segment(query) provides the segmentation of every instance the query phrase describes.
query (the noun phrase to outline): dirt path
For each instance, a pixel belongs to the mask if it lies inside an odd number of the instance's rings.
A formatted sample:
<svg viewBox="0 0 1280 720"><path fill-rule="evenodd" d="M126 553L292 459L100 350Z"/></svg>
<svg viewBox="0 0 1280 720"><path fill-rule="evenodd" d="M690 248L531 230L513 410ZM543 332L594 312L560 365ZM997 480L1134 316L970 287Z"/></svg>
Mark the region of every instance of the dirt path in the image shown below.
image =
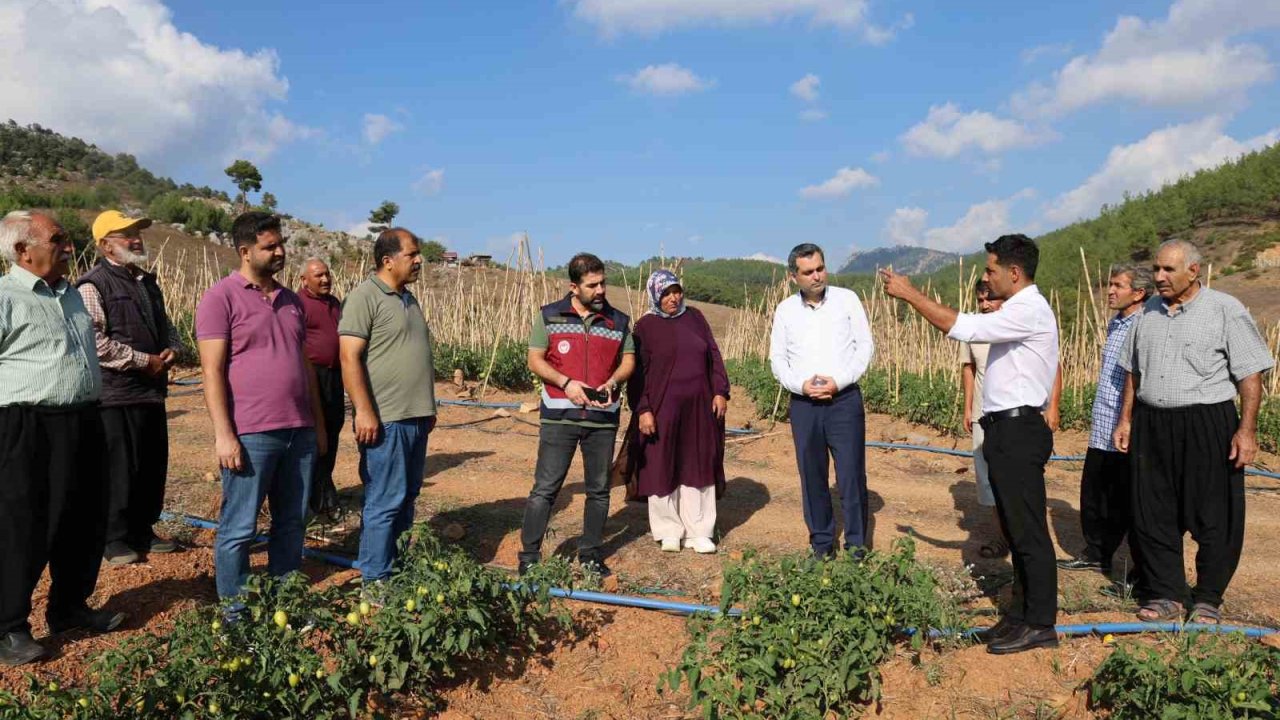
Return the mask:
<svg viewBox="0 0 1280 720"><path fill-rule="evenodd" d="M446 718L681 718L683 697L658 695L657 676L674 662L684 647L684 620L656 612L575 605L581 636L551 648L514 676L486 673L486 684L465 683L448 690ZM721 561L751 546L767 553L802 551L807 545L788 425L779 425L754 438L731 441L727 456L728 490L719 507L720 556L663 555L648 535L646 510L614 493L605 546L623 592L662 590L705 603L717 601ZM536 414L495 417L491 411L446 406L429 446L428 477L419 506L419 518L429 519L438 530L461 531L460 542L482 562L514 568L520 523L536 454ZM1065 641L1060 649L995 659L976 646L912 665L903 658L885 668L885 700L872 712L898 718L1034 716L1037 705L1052 704L1077 717L1087 716L1073 690L1107 654L1099 639ZM980 560L977 549L992 528L977 505L968 459L896 450L869 450L868 463L875 546L883 547L907 533L915 534L923 559L965 577L967 564L983 586L1009 573L1008 562ZM209 532L184 538L193 546L180 554L125 568L104 568L96 601L131 612L128 631L163 631L176 611L214 598ZM1280 483L1251 477L1245 555L1227 597L1225 613L1230 619L1280 626L1280 570L1273 560L1280 552ZM216 513L219 485L213 478L209 423L200 394L183 388L170 402L171 468L167 509L209 517ZM1132 609L1097 593L1105 582L1099 575L1074 573L1060 577L1061 622L1128 621ZM1078 463L1053 463L1048 474L1051 526L1062 555L1079 549ZM556 507L545 551L571 553L582 523L581 468L576 462ZM62 656L34 670L75 678L85 658L120 639L67 635L54 642ZM868 419L869 438L956 448L955 440L875 414ZM360 490L351 436L344 432L336 474L345 501L358 507ZM329 534L334 550L351 549L359 528L355 520ZM1082 454L1087 437L1066 432L1057 439L1057 453ZM340 580L334 568L308 563L308 570L316 579ZM730 427L747 424L745 402L731 407ZM43 583L33 616L37 637L43 634ZM0 671L0 683L13 687L21 673ZM976 601L975 613L992 613L991 598ZM452 386L440 384L438 397L453 397ZM1263 461L1274 470L1280 462L1272 455ZM528 400L499 394L488 399Z"/></svg>

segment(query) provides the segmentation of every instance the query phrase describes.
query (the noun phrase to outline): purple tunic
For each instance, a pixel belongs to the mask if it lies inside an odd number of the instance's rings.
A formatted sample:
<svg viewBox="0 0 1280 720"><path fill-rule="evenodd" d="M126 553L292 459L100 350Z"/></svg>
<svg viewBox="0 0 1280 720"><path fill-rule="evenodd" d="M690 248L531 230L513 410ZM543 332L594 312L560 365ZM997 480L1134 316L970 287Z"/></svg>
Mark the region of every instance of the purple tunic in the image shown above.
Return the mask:
<svg viewBox="0 0 1280 720"><path fill-rule="evenodd" d="M719 496L724 486L724 423L713 415L712 400L716 394L729 398L729 382L720 353L705 317L696 309L690 308L676 318L664 318L652 314L642 317L634 329L638 367L628 385L628 398L634 414L630 429L630 474L636 483L636 498L667 495L681 485L697 488L715 485ZM647 411L654 413L657 432L647 437L638 433L636 418Z"/></svg>

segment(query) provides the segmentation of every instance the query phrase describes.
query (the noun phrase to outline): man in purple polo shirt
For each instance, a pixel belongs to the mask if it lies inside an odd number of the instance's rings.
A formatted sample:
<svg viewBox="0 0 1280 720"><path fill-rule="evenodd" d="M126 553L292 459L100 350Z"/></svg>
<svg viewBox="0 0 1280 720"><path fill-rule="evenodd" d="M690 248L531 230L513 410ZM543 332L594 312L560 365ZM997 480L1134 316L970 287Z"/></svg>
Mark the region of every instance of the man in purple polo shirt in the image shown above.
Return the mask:
<svg viewBox="0 0 1280 720"><path fill-rule="evenodd" d="M256 517L264 499L269 497L272 520L269 547L268 573L276 577L300 569L306 511L313 463L326 447L323 423L317 425L313 419L323 417L314 372L305 354L305 311L296 293L277 284L274 276L284 267L285 247L278 216L252 210L235 218L231 232L241 263L239 271L213 285L202 298L196 312L196 332L203 373L204 396L214 425L216 455L221 469L223 497L215 555L216 588L221 599L234 598L242 592L249 570L249 547L256 533Z"/></svg>
<svg viewBox="0 0 1280 720"><path fill-rule="evenodd" d="M324 415L323 420L326 437L330 439L328 451L319 455L313 470L309 499L310 512L336 523L340 519L342 512L333 478L339 437L345 416L345 398L340 364L338 326L341 315L341 305L332 293L332 277L328 265L317 256L304 261L298 295L305 311L306 333L306 354L315 371Z"/></svg>

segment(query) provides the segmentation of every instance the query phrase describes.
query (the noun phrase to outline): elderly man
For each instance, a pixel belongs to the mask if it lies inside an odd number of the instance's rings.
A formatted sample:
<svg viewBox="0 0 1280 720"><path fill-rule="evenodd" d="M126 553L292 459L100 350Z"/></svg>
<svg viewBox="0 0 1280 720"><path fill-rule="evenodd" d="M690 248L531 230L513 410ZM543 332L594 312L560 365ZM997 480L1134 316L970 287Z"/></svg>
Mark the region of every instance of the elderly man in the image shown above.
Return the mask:
<svg viewBox="0 0 1280 720"><path fill-rule="evenodd" d="M1218 623L1223 595L1238 564L1243 544L1245 521L1244 468L1254 460L1257 450L1256 429L1262 390L1262 374L1275 363L1248 310L1235 298L1200 284L1201 254L1191 242L1175 239L1160 244L1153 265L1157 295L1146 302L1124 346L1118 365L1128 372L1122 408L1113 439L1118 451L1130 453L1132 469L1132 537L1141 554L1139 595L1145 601L1137 616L1144 622L1181 620L1187 600L1194 604L1186 614L1192 622ZM1182 552L1184 534L1188 529L1197 543L1196 584L1189 597ZM1240 395L1239 413L1234 401Z"/></svg>
<svg viewBox="0 0 1280 720"><path fill-rule="evenodd" d="M154 274L142 269L148 259L141 232L152 224L150 218L132 219L113 209L100 214L92 226L100 261L74 283L93 321L97 353L102 372L101 414L106 447L105 468L108 490L105 561L115 565L137 562L142 554L174 552L174 542L154 536L152 528L163 507L168 456L166 403L168 371L176 361L182 344L167 315L164 300Z"/></svg>
<svg viewBox="0 0 1280 720"><path fill-rule="evenodd" d="M1011 605L999 622L984 633L990 654L1008 654L1059 644L1054 628L1057 611L1057 577L1053 546L1047 525L1044 471L1053 447L1052 425L1045 417L1059 372L1059 341L1057 323L1053 311L1034 283L1039 257L1038 248L1030 238L1017 234L1002 236L985 246L987 259L983 277L993 297L1005 300L1000 311L987 314L962 314L935 301L911 285L908 278L888 270L880 271L887 295L905 301L928 322L958 342L990 342L980 424L985 432L983 451L989 467L989 476L1006 539L1011 549L1015 575Z"/></svg>
<svg viewBox="0 0 1280 720"><path fill-rule="evenodd" d="M214 429L215 451L222 475L222 506L214 557L218 597L229 600L241 595L249 573L249 549L256 534L256 519L264 499L270 499L271 527L268 549L268 573L278 577L301 568L307 498L315 457L326 449L326 442L315 376L305 353L305 313L297 295L275 281L285 262L285 242L278 216L252 210L237 216L230 231L241 261L240 269L208 288L196 310L196 333L203 373L203 391ZM238 619L242 606L234 601L227 612L230 619Z"/></svg>
<svg viewBox="0 0 1280 720"><path fill-rule="evenodd" d="M1131 469L1128 455L1117 449L1112 438L1121 409L1127 372L1119 364L1123 348L1144 304L1153 294L1153 280L1149 268L1127 264L1114 269L1109 280L1107 299L1108 307L1116 313L1108 324L1092 413L1092 424L1080 488L1080 517L1085 547L1077 558L1057 561L1059 568L1066 570L1096 570L1110 575L1113 557L1128 533L1130 522ZM1137 577L1136 568L1131 568L1118 587L1125 588L1130 577ZM1135 563L1139 557L1135 543L1129 543Z"/></svg>
<svg viewBox="0 0 1280 720"><path fill-rule="evenodd" d="M347 295L339 328L343 381L353 406L355 435L360 451L359 471L364 487L363 525L359 549L359 567L371 599L380 599L371 585L391 577L399 536L411 527L417 498L423 484L428 437L435 424L434 368L430 332L421 307L408 286L418 278L423 263L419 238L404 228L391 228L380 233L373 246L376 271Z"/></svg>
<svg viewBox="0 0 1280 720"><path fill-rule="evenodd" d="M345 406L340 361L338 326L341 313L341 304L332 294L332 279L329 267L323 260L313 257L304 262L298 294L305 312L306 328L306 354L316 373L326 435L330 440L327 451L318 457L312 477L309 497L310 510L313 515L327 514L332 521L337 521L341 512L332 475L335 464L338 445L337 440L345 417Z"/></svg>
<svg viewBox="0 0 1280 720"><path fill-rule="evenodd" d="M868 368L874 349L870 326L858 296L851 290L828 286L824 252L817 245L805 243L792 248L788 258L788 274L799 290L776 307L770 342L771 372L790 393L790 420L801 486L803 510L812 552L821 558L834 554L835 523L828 483L830 458L834 458L837 484L840 491L844 525L843 547L860 553L869 543L866 534L869 518L868 494L865 464L865 411L858 381Z"/></svg>
<svg viewBox="0 0 1280 720"><path fill-rule="evenodd" d="M102 476L103 436L97 403L103 388L91 320L80 298L65 279L74 246L65 231L48 215L14 210L0 220L0 252L12 265L0 281L0 448L0 577L0 663L17 666L43 657L47 651L30 636L31 595L48 563L51 576L46 615L51 633L80 627L103 633L117 628L124 619L123 613L90 609L86 603L96 584L103 549L106 493Z"/></svg>

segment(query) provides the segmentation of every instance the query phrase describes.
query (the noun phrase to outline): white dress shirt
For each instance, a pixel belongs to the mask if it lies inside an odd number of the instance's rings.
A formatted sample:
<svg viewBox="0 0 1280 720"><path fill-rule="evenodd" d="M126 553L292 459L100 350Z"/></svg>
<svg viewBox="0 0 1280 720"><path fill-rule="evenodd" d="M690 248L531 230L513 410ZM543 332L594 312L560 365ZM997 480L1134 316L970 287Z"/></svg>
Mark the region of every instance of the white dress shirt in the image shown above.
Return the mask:
<svg viewBox="0 0 1280 720"><path fill-rule="evenodd" d="M844 288L827 287L822 302L813 306L806 303L798 292L783 300L775 310L770 347L770 361L773 374L790 393L803 394L803 384L818 374L834 379L838 391L856 383L866 371L872 357L874 344L866 314L855 292Z"/></svg>
<svg viewBox="0 0 1280 720"><path fill-rule="evenodd" d="M1005 301L1000 310L986 314L960 314L948 335L952 339L964 342L986 342L991 344L983 389L982 409L984 414L1025 406L1045 408L1051 395L1059 364L1059 335L1055 317L1049 304L1034 284L1024 288Z"/></svg>

